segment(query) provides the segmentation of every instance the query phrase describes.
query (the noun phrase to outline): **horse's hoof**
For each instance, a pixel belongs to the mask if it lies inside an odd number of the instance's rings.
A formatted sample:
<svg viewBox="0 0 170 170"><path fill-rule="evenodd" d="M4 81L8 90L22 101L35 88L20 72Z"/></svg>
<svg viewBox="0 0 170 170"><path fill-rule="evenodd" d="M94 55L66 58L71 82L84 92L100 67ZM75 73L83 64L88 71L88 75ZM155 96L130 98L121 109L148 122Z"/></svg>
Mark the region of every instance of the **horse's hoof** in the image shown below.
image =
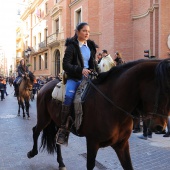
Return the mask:
<svg viewBox="0 0 170 170"><path fill-rule="evenodd" d="M17 115L18 116L20 116L19 112Z"/></svg>
<svg viewBox="0 0 170 170"><path fill-rule="evenodd" d="M28 116L27 119L30 120L30 116Z"/></svg>
<svg viewBox="0 0 170 170"><path fill-rule="evenodd" d="M23 119L25 119L25 115L24 114Z"/></svg>
<svg viewBox="0 0 170 170"><path fill-rule="evenodd" d="M34 157L34 156L38 154L38 152L37 150L34 154L32 151L29 151L27 154L27 156L29 159Z"/></svg>
<svg viewBox="0 0 170 170"><path fill-rule="evenodd" d="M59 167L59 170L67 170L66 167Z"/></svg>

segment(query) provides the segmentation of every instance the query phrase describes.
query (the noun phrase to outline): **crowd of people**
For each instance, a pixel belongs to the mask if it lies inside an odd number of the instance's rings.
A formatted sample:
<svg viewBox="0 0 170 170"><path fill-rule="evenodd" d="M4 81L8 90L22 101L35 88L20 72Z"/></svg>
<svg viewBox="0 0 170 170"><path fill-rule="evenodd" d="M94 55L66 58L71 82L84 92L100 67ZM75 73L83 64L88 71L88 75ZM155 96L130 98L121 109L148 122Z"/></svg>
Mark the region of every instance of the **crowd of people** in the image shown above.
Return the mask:
<svg viewBox="0 0 170 170"><path fill-rule="evenodd" d="M125 63L125 62L122 57L120 53L119 52L115 52L114 58L112 57L111 56L108 52L108 51L104 49L103 51L102 49L102 52L97 54L96 59L96 61L98 65L100 72L105 72L111 69L112 67L121 65Z"/></svg>

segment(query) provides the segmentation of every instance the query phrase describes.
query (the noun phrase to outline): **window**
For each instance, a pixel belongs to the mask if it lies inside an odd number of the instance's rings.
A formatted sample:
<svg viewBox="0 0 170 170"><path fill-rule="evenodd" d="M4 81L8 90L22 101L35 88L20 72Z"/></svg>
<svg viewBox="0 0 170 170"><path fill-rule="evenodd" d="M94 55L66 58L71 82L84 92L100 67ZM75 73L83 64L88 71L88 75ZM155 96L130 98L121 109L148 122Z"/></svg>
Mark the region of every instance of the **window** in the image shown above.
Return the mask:
<svg viewBox="0 0 170 170"><path fill-rule="evenodd" d="M45 16L48 12L48 3L45 3Z"/></svg>
<svg viewBox="0 0 170 170"><path fill-rule="evenodd" d="M33 39L33 45L36 46L36 36L34 36Z"/></svg>
<svg viewBox="0 0 170 170"><path fill-rule="evenodd" d="M59 31L59 19L57 19L56 22L56 32L58 35Z"/></svg>
<svg viewBox="0 0 170 170"><path fill-rule="evenodd" d="M34 70L36 70L36 57L34 57Z"/></svg>
<svg viewBox="0 0 170 170"><path fill-rule="evenodd" d="M81 9L78 9L75 13L75 23L76 25L80 23L82 21L81 16Z"/></svg>
<svg viewBox="0 0 170 170"><path fill-rule="evenodd" d="M48 30L46 29L44 29L44 40L46 40L48 35Z"/></svg>
<svg viewBox="0 0 170 170"><path fill-rule="evenodd" d="M26 22L26 30L28 30L28 22Z"/></svg>
<svg viewBox="0 0 170 170"><path fill-rule="evenodd" d="M39 44L41 41L41 33L38 34L39 40Z"/></svg>
<svg viewBox="0 0 170 170"><path fill-rule="evenodd" d="M48 67L48 62L47 57L47 53L45 53L45 57L44 61L45 63L45 69L49 68Z"/></svg>
<svg viewBox="0 0 170 170"><path fill-rule="evenodd" d="M33 23L35 26L36 22L36 15L34 15L34 21Z"/></svg>
<svg viewBox="0 0 170 170"><path fill-rule="evenodd" d="M41 55L39 55L39 69L41 69Z"/></svg>

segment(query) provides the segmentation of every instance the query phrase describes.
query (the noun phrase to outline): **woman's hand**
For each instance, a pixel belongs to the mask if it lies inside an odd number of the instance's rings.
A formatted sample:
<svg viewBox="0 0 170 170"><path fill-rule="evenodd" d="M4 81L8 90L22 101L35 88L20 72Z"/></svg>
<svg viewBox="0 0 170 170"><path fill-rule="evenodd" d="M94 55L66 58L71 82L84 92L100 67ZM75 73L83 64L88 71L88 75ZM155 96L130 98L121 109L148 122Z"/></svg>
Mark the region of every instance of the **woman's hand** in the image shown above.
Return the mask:
<svg viewBox="0 0 170 170"><path fill-rule="evenodd" d="M86 77L88 77L88 74L92 72L91 71L87 69L84 68L82 71L82 74Z"/></svg>

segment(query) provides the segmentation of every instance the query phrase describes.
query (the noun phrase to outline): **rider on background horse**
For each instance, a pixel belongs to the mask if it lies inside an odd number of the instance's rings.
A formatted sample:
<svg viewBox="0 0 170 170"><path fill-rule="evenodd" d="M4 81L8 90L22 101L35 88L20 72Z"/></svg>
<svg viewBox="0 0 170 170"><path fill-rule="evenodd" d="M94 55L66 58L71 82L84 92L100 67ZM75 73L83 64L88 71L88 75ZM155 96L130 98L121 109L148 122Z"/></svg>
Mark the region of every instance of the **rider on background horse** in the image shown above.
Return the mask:
<svg viewBox="0 0 170 170"><path fill-rule="evenodd" d="M28 68L25 64L25 60L23 58L22 60L21 58L20 63L17 69L18 75L14 81L13 86L14 86L15 94L14 93L15 97L17 94L17 90L18 86L22 80L22 79L25 75L25 74L29 72Z"/></svg>
<svg viewBox="0 0 170 170"><path fill-rule="evenodd" d="M73 102L76 91L82 80L83 76L88 78L88 76L91 71L91 70L98 71L97 64L95 60L96 50L97 46L93 41L89 40L90 30L89 26L87 23L83 22L77 25L75 34L72 38L68 38L65 45L67 46L65 52L65 54L63 60L63 68L65 72L67 75L66 90L65 97L62 107L61 116L61 127L58 132L57 135L57 143L60 144L64 144L66 143L68 138L67 134L68 128L67 130L66 125L67 119L70 113L71 106Z"/></svg>

